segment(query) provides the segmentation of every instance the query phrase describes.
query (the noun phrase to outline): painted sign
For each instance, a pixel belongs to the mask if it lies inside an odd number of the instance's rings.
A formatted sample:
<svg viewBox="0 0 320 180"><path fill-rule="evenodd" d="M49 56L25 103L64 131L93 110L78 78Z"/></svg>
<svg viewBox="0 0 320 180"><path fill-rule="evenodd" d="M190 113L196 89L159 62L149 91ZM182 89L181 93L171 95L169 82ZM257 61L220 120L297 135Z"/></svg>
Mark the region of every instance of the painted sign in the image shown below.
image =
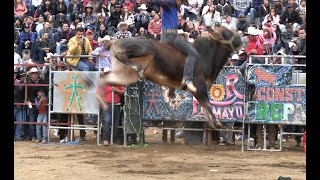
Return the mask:
<svg viewBox="0 0 320 180"><path fill-rule="evenodd" d="M143 104L143 118L150 120L173 120L196 121L204 121L205 117L204 112L199 103L192 95L191 93L176 89L174 98L169 98L169 89L145 80L142 90ZM245 88L244 79L236 67L224 67L219 74L215 83L210 87L210 91L208 93L209 99L212 106L212 112L217 118L223 122L225 121L230 122L239 121L243 122L244 110L244 92Z"/></svg>
<svg viewBox="0 0 320 180"><path fill-rule="evenodd" d="M53 91L53 111L57 113L83 113L98 114L99 110L98 103L96 97L96 89L97 85L96 83L100 74L96 72L72 71L69 72L65 71L58 72L53 72L53 84L54 82ZM92 82L93 84L88 87L85 82Z"/></svg>
<svg viewBox="0 0 320 180"><path fill-rule="evenodd" d="M251 73L249 79L251 80L251 84L255 84L255 93L254 100L249 102L248 103L247 121L251 122L260 123L288 124L306 124L306 90L305 86L294 86L287 83L292 83L292 68L287 66L270 66L266 69L266 65L255 65L250 68Z"/></svg>

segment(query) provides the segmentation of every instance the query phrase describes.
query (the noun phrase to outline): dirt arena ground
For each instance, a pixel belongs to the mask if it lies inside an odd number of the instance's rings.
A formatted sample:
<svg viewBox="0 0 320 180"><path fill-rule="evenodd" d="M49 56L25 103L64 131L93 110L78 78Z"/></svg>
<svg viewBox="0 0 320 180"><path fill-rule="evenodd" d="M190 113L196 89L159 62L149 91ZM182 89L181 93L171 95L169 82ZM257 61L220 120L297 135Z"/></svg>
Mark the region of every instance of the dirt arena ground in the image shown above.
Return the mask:
<svg viewBox="0 0 320 180"><path fill-rule="evenodd" d="M119 145L108 146L96 145L95 137L93 133L86 131L90 141L81 142L79 145L57 144L58 139L52 136L51 144L38 144L28 141L21 141L14 144L14 175L16 180L27 180L31 179L42 180L76 180L135 179L204 179L227 180L252 180L256 179L271 180L275 180L280 176L288 176L295 180L301 180L306 179L306 155L303 150L303 147L295 147L292 139L288 142L284 144L284 150L280 152L245 151L241 153L241 145L238 140L234 146L220 146L216 144L209 148L205 148L201 145L184 145L183 140L179 139L173 144L163 144L161 141L161 129L157 135L152 129L146 129L146 139L149 143L148 147L133 147L125 148Z"/></svg>

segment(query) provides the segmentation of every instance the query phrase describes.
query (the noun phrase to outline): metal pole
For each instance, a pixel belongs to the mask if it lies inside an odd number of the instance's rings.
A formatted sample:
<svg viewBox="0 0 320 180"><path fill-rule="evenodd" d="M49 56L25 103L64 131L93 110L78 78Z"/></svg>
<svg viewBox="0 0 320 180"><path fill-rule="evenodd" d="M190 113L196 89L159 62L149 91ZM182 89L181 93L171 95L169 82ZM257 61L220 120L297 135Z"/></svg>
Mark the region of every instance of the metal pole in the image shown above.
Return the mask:
<svg viewBox="0 0 320 180"><path fill-rule="evenodd" d="M263 124L264 136L264 144L263 149L266 150L266 128L267 124ZM259 133L260 133L260 132L259 131Z"/></svg>
<svg viewBox="0 0 320 180"><path fill-rule="evenodd" d="M111 118L112 116L111 127L111 135L110 144L113 145L113 134L114 120L114 93L112 90L112 111Z"/></svg>
<svg viewBox="0 0 320 180"><path fill-rule="evenodd" d="M51 70L52 62L52 57L50 57L49 60L49 64L48 68L49 74L49 86L48 97L49 101L48 106L48 123L47 127L48 137L47 135L48 139L48 143L50 143L50 133L51 127L50 129L51 125L51 112L52 96L51 92L52 88L52 77L51 73L53 72L51 72L52 68Z"/></svg>
<svg viewBox="0 0 320 180"><path fill-rule="evenodd" d="M123 107L123 115L124 113L123 120L123 126L124 140L124 147L127 147L127 136L126 121L127 121L126 114L126 102L125 105ZM124 94L125 98L126 100L127 95L126 97L127 93L127 87L125 88L126 90Z"/></svg>
<svg viewBox="0 0 320 180"><path fill-rule="evenodd" d="M282 150L282 142L283 130L283 126L281 125L280 131L280 135L279 142L280 140L279 144L280 148L279 146L281 152Z"/></svg>
<svg viewBox="0 0 320 180"><path fill-rule="evenodd" d="M248 132L247 145L247 150L250 150L251 149L250 145L250 141L251 133L250 123L248 123Z"/></svg>
<svg viewBox="0 0 320 180"><path fill-rule="evenodd" d="M74 119L74 114L71 114L71 128L74 128L73 127ZM73 141L74 131L73 129L71 131L71 135L70 139L71 143Z"/></svg>

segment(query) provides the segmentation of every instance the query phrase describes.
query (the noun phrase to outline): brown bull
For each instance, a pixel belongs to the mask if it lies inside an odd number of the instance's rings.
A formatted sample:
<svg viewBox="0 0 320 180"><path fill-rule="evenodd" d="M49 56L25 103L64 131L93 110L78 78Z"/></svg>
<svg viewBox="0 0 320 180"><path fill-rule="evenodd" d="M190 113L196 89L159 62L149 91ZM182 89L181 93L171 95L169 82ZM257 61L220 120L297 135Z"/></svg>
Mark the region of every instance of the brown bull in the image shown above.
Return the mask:
<svg viewBox="0 0 320 180"><path fill-rule="evenodd" d="M134 83L140 78L144 78L169 88L171 97L174 95L174 89L189 90L199 102L204 109L206 116L207 127L220 129L223 128L220 122L214 117L208 97L208 90L222 68L226 63L231 52L240 49L242 44L240 37L237 33L226 28L222 28L219 32L204 33L194 41L193 45L198 53L193 76L194 76L194 84L197 90L195 91L190 90L181 84L185 60L185 55L176 49L170 46L157 41L144 38L133 38L116 40L111 47L111 61L112 67L110 72L104 78L100 80L100 84L119 85L128 85Z"/></svg>

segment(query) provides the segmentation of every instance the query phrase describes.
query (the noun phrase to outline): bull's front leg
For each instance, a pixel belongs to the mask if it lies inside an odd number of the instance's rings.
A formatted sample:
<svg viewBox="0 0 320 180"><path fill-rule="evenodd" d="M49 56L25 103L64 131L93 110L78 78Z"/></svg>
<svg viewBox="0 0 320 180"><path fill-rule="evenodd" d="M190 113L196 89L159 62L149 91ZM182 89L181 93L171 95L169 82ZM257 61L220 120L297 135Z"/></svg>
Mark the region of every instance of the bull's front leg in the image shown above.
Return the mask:
<svg viewBox="0 0 320 180"><path fill-rule="evenodd" d="M117 52L116 54L115 52L115 57L121 62L124 64L129 66L136 71L140 79L143 79L144 78L142 69L140 65L136 64L131 61L130 60L128 56L125 52Z"/></svg>

